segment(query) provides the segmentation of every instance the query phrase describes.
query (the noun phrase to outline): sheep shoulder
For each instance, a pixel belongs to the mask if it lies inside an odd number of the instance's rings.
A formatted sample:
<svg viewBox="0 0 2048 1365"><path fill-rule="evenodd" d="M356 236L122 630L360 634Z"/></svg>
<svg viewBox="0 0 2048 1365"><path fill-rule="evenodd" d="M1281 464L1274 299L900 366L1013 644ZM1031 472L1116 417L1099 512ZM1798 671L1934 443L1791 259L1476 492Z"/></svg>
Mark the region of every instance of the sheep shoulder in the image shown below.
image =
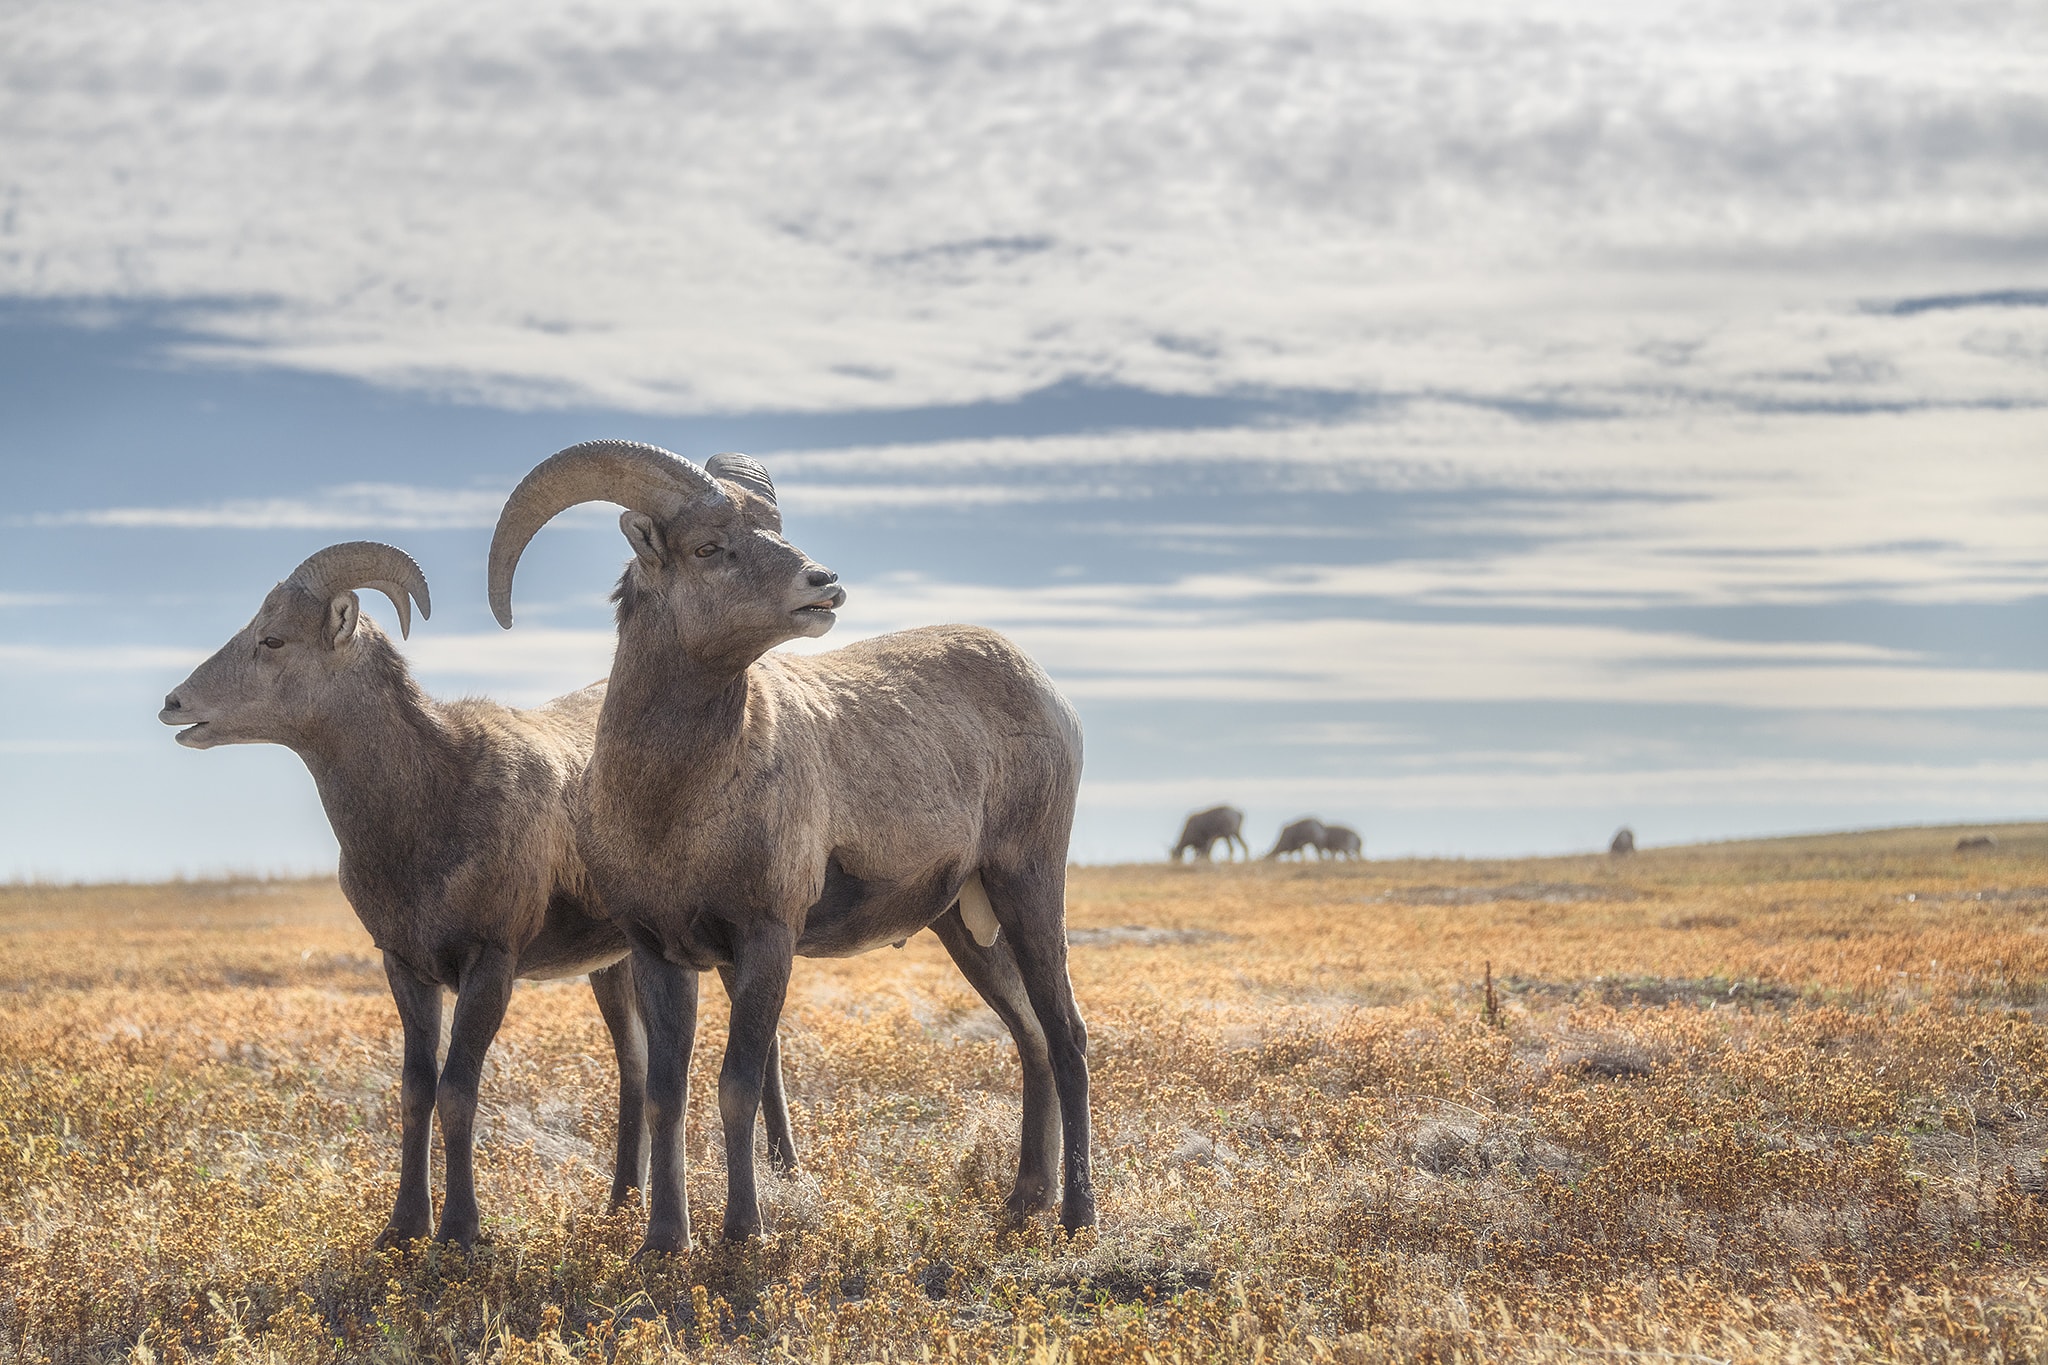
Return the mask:
<svg viewBox="0 0 2048 1365"><path fill-rule="evenodd" d="M579 921L602 914L575 844L574 814L592 745L604 686L599 684L531 709L514 708L480 697L430 705L437 742L422 745L417 761L428 774L415 831L393 840L413 853L388 858L380 870L360 869L353 881L385 883L351 896L362 914L365 899L392 902L384 918L395 912L409 921L394 937L422 941L396 945L409 960L437 958L436 943L473 940L533 945L542 958L553 957L555 939L581 942Z"/></svg>

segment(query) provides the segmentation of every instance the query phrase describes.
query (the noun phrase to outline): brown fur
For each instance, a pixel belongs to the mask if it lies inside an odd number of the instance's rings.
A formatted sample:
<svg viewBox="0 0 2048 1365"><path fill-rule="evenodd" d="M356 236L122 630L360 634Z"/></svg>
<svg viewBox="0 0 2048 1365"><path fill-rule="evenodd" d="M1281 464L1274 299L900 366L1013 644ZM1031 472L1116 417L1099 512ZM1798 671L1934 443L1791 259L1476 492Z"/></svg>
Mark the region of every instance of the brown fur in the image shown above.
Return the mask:
<svg viewBox="0 0 2048 1365"><path fill-rule="evenodd" d="M161 717L189 748L273 741L297 751L311 772L339 845L341 888L383 956L406 1034L400 1191L380 1246L426 1235L433 1214L427 1180L431 1114L438 1110L447 1154L448 1190L438 1236L468 1246L478 1233L471 1148L477 1083L515 978L559 978L589 972L620 1066L619 1127L613 1201L622 1203L640 1183L644 1152L644 1052L624 935L601 911L575 844L573 809L592 745L605 685L601 682L530 711L478 699L442 704L424 695L388 638L360 614L353 591L324 602L289 581L272 590L256 617L167 698ZM446 1066L437 1059L442 987L458 992ZM780 1103L770 1099L771 1138ZM778 1154L789 1144L784 1116Z"/></svg>
<svg viewBox="0 0 2048 1365"><path fill-rule="evenodd" d="M1084 1031L1066 972L1064 872L1081 762L1079 722L1041 670L1000 634L964 625L905 631L808 658L765 651L795 636L823 634L843 597L833 576L783 539L767 475L710 484L692 465L673 498L620 520L637 556L619 587L619 645L590 766L577 840L609 910L628 928L650 1041L649 1102L654 1139L648 1251L678 1251L691 1243L677 1132L695 1017L694 969L729 968L738 980L719 1092L728 1164L727 1238L759 1232L751 1143L764 1049L781 1010L793 955L849 956L933 927L971 982L1013 1031L1024 1070L1026 1112L1012 1212L1051 1206L1053 1136L1064 1137L1063 1224L1093 1224ZM493 550L495 602L507 605L518 540L572 499L606 496L553 464L536 471L508 503ZM979 871L1001 930L992 948L976 945L955 904L965 878ZM571 490L528 507L525 488ZM581 447L554 458L573 466Z"/></svg>

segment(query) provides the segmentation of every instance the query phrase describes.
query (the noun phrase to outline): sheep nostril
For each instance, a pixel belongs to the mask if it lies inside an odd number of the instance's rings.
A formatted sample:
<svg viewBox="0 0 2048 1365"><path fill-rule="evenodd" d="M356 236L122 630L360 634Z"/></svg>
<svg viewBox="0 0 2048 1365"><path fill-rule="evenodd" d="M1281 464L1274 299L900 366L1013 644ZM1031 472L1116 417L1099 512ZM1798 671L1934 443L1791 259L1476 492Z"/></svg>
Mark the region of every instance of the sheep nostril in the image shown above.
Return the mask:
<svg viewBox="0 0 2048 1365"><path fill-rule="evenodd" d="M167 711L176 711L181 709L181 703L177 695L174 693L166 696L163 709Z"/></svg>
<svg viewBox="0 0 2048 1365"><path fill-rule="evenodd" d="M833 583L837 581L837 574L822 567L815 567L807 571L806 580L809 586L820 587Z"/></svg>

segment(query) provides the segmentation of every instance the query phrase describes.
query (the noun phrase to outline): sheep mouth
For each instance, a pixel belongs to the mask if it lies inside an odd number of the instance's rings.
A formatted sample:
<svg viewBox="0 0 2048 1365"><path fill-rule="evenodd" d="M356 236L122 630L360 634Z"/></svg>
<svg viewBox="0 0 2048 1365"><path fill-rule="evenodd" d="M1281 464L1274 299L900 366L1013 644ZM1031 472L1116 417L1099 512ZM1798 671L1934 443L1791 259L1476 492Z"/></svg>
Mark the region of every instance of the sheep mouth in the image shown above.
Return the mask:
<svg viewBox="0 0 2048 1365"><path fill-rule="evenodd" d="M196 722L178 731L173 738L181 746L197 748L213 747L209 730L210 722Z"/></svg>
<svg viewBox="0 0 2048 1365"><path fill-rule="evenodd" d="M832 592L795 610L792 614L800 618L829 618L845 601L845 590L835 588Z"/></svg>

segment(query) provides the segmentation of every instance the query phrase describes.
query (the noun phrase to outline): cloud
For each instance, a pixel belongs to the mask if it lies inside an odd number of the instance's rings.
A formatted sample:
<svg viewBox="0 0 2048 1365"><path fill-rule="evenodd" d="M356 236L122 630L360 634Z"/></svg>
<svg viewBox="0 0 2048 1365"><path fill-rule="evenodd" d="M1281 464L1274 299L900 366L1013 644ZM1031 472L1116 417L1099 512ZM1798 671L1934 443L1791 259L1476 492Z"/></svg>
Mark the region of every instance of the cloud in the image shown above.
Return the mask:
<svg viewBox="0 0 2048 1365"><path fill-rule="evenodd" d="M310 496L230 499L204 504L114 507L40 513L14 519L16 524L55 528L73 526L197 530L375 529L392 530L493 529L509 490L462 490L366 483L327 487ZM879 510L962 508L1078 500L1116 495L1117 490L1082 484L1023 486L995 483L896 483L809 483L781 489L784 509L817 517L860 515ZM62 599L50 595L0 594L0 607L54 604Z"/></svg>
<svg viewBox="0 0 2048 1365"><path fill-rule="evenodd" d="M316 496L234 499L199 505L152 507L120 507L37 514L22 520L28 525L48 527L81 526L132 528L273 530L288 529L453 529L494 527L507 490L447 490L392 484L361 483L324 488Z"/></svg>
<svg viewBox="0 0 2048 1365"><path fill-rule="evenodd" d="M67 645L0 643L0 673L35 674L78 673L172 672L189 670L207 657L208 650L139 645Z"/></svg>
<svg viewBox="0 0 2048 1365"><path fill-rule="evenodd" d="M1065 692L1082 701L1151 701L1343 703L1410 701L1481 703L1582 702L1651 706L1694 705L1765 711L1954 711L2048 706L2048 671L1937 667L1914 652L1859 643L1742 641L1611 626L1322 617L1277 620L1220 610L1160 611L1142 597L1060 587L981 592L911 580L861 587L840 628L820 640L791 642L789 653L816 654L893 629L951 620L975 621L1010 633L1045 666ZM423 679L434 685L479 686L525 705L586 684L608 673L615 638L611 630L520 627L506 632L419 635L404 648ZM1401 742L1399 733L1374 724L1303 730L1293 742L1381 745Z"/></svg>
<svg viewBox="0 0 2048 1365"><path fill-rule="evenodd" d="M141 753L144 746L134 742L84 739L0 739L0 754L30 756L78 754Z"/></svg>
<svg viewBox="0 0 2048 1365"><path fill-rule="evenodd" d="M438 635L422 634L404 647L411 662L423 675L501 679L520 684L534 678L574 678L565 687L581 686L605 676L609 671L616 638L612 631L551 629L520 626L512 630Z"/></svg>
<svg viewBox="0 0 2048 1365"><path fill-rule="evenodd" d="M824 516L845 516L916 509L952 509L1085 500L1119 496L1120 490L1109 486L1078 483L1032 486L996 483L964 484L921 484L900 482L864 484L806 483L780 488L778 503L786 512Z"/></svg>
<svg viewBox="0 0 2048 1365"><path fill-rule="evenodd" d="M2025 5L1993 6L1932 25L1919 6L1788 11L1731 0L1660 11L1556 2L1515 8L1123 2L679 6L624 0L565 17L554 5L318 4L258 22L228 0L161 8L135 0L98 7L91 23L50 6L14 18L0 76L9 137L0 292L267 300L205 315L213 360L268 360L522 406L598 403L658 412L870 408L1001 398L1075 376L1183 393L1297 387L1512 405L1516 410L2042 403L2041 310L2001 309L2027 345L1973 348L1982 308L1863 308L1869 298L2021 297L2039 289L2048 223L2048 111Z"/></svg>
<svg viewBox="0 0 2048 1365"><path fill-rule="evenodd" d="M1151 609L1295 599L1383 600L1439 609L1636 610L1668 606L1805 605L1843 601L2010 603L2040 595L2048 569L2048 496L2038 478L2040 417L2032 412L1729 416L1521 424L1431 408L1395 419L1299 427L954 442L770 455L766 462L787 490L851 465L898 485L975 473L1044 485L1095 488L1097 498L1139 504L1161 486L1233 488L1297 498L1307 517L1299 528L1256 521L1197 527L1120 511L1087 524L1093 534L1130 543L1134 559L1151 546L1266 537L1258 572L1194 573L1140 589L1105 583L1032 598L1038 612L1083 611L1141 590ZM1400 541L1423 548L1394 557L1377 547L1391 527L1353 525L1315 511L1316 496L1404 494ZM1357 539L1345 562L1308 563L1273 551L1295 536ZM963 587L950 610L972 610L975 589Z"/></svg>
<svg viewBox="0 0 2048 1365"><path fill-rule="evenodd" d="M1585 767L1530 771L1510 766L1473 770L1343 776L1195 777L1161 780L1083 781L1083 811L1188 809L1226 791L1246 807L1298 809L1596 809L1755 804L1825 807L1897 807L1903 800L2002 815L2039 808L2041 791L2048 788L2048 760L1943 764L1891 762L1748 760L1632 771Z"/></svg>
<svg viewBox="0 0 2048 1365"><path fill-rule="evenodd" d="M1918 710L2048 706L2048 672L1932 666L1911 652L1858 643L1743 641L1605 625L1396 620L1329 615L1280 619L1191 599L1184 583L1158 591L1124 585L988 590L905 579L858 589L833 636L789 645L794 653L814 653L890 629L941 621L967 621L1004 629L1036 657L1071 696L1088 700L1545 702L1568 701L1774 709Z"/></svg>
<svg viewBox="0 0 2048 1365"><path fill-rule="evenodd" d="M1525 424L1431 407L1389 419L1316 425L943 442L772 453L765 457L793 521L1013 507L1037 520L1126 545L1134 563L1164 548L1262 541L1257 571L1188 572L1164 584L1080 583L1029 598L1040 618L1072 615L1142 592L1149 610L1185 611L1286 600L1381 601L1434 609L1625 611L1664 607L1810 605L1834 602L2009 603L2039 596L2048 580L2048 492L2039 489L2039 417L2033 411L1640 419ZM504 491L354 483L313 493L156 507L126 506L36 514L28 525L192 529L487 529L495 525ZM1306 515L1284 525L1265 512L1238 522L1189 523L1149 513L1161 490L1290 497ZM1316 510L1319 497L1403 495L1398 555L1384 549L1390 528ZM919 588L928 610L971 614L986 589L963 583L942 598L937 584ZM1289 541L1348 541L1357 549L1305 558ZM597 506L565 514L574 524L605 525L609 511ZM53 602L52 596L0 596L0 606Z"/></svg>

